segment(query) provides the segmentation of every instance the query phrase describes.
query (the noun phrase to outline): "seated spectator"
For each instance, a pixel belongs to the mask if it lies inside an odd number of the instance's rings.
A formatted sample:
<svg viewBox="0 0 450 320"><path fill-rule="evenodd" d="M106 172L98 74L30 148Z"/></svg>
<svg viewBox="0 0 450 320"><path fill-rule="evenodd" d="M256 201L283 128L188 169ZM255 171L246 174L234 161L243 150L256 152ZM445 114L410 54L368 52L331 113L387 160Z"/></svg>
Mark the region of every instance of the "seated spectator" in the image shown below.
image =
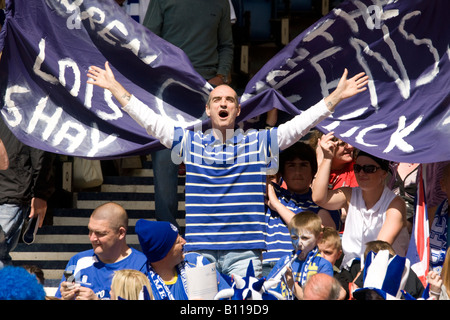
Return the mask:
<svg viewBox="0 0 450 320"><path fill-rule="evenodd" d="M45 300L46 294L42 284L38 282L37 278L22 267L6 266L0 270L0 300Z"/></svg>
<svg viewBox="0 0 450 320"><path fill-rule="evenodd" d="M365 261L364 286L354 291L353 295L356 300L400 300L403 296L403 291L410 269L409 262L406 258L396 255L392 256L388 250L381 250L377 253L369 252Z"/></svg>
<svg viewBox="0 0 450 320"><path fill-rule="evenodd" d="M323 257L331 263L335 272L340 271L337 264L342 255L342 250L341 239L339 233L333 228L327 227L323 227L323 234L322 238L318 241L318 247L322 257Z"/></svg>
<svg viewBox="0 0 450 320"><path fill-rule="evenodd" d="M314 176L317 171L317 162L315 152L309 145L302 142L297 143L283 151L280 155L280 169L279 174L281 178L286 184L287 190L281 187L276 183L269 181L267 188L268 199L267 201L268 207L266 215L267 231L266 240L267 250L263 252L263 276L266 276L280 258L292 252L292 245L289 232L287 225L295 214L299 214L307 210L315 212L322 219L322 225L334 228L339 221L339 218L336 213L336 223L331 216L329 211L318 206L312 201L310 185Z"/></svg>
<svg viewBox="0 0 450 320"><path fill-rule="evenodd" d="M39 283L43 285L45 284L45 280L44 273L42 269L35 265L23 265L22 267L28 271L30 273L35 275L38 280Z"/></svg>
<svg viewBox="0 0 450 320"><path fill-rule="evenodd" d="M186 273L186 268L192 268L198 265L206 265L211 263L206 258L197 253L192 252L188 253L184 253L184 246L186 242L179 234L178 230L175 226L168 222L162 221L149 221L141 219L136 222L135 230L138 236L143 251L147 258L147 270L152 292L155 300L188 300ZM218 291L231 287L227 283L216 270L218 285Z"/></svg>
<svg viewBox="0 0 450 320"><path fill-rule="evenodd" d="M409 243L409 236L406 226L406 206L404 201L400 196L396 196L384 183L389 169L389 162L362 151L357 154L354 169L359 187L342 187L335 190L328 190L328 180L332 159L337 146L333 139L333 132L323 136L320 143L324 156L312 185L312 199L319 205L329 210L345 209L347 213L346 223L342 238L342 244L344 255L341 267L349 269L354 259L361 259L365 249L365 243L374 240L382 240L392 244L398 255L405 256Z"/></svg>
<svg viewBox="0 0 450 320"><path fill-rule="evenodd" d="M145 300L145 291L149 295L148 299L153 301L153 297L149 280L147 276L143 273L137 270L131 269L124 269L115 271L111 284L111 290L110 292L111 300Z"/></svg>
<svg viewBox="0 0 450 320"><path fill-rule="evenodd" d="M354 187L358 186L355 174L353 170L353 167L355 159L356 149L351 145L343 141L336 137L335 136L332 140L336 142L336 150L332 160L328 188L332 190L342 187ZM320 131L315 130L309 143L316 149L317 156L319 165L323 158L323 153L319 143L320 140L323 135Z"/></svg>
<svg viewBox="0 0 450 320"><path fill-rule="evenodd" d="M328 187L328 189L333 190L342 187L357 187L358 185L353 168L355 160L356 149L351 145L343 141L336 137L332 138L336 143L336 150L333 156L330 172ZM315 130L309 142L316 150L318 162L320 164L323 158L323 152L319 143L323 135L323 133L317 130ZM339 224L337 224L337 230L342 231L344 230L345 221L347 214L346 209L342 208L337 211L339 214Z"/></svg>
<svg viewBox="0 0 450 320"><path fill-rule="evenodd" d="M280 279L284 280L273 290L280 293L287 299L303 299L303 287L309 277L316 273L324 273L333 276L333 269L331 263L329 262L320 255L317 245L322 236L321 218L313 212L307 210L301 214L295 215L288 224L294 250L295 254L291 253L281 258L269 274L267 278Z"/></svg>
<svg viewBox="0 0 450 320"><path fill-rule="evenodd" d="M408 275L405 279L405 282L403 286L403 290L416 299L422 297L424 290L423 284L417 276L414 270L410 269ZM391 257L397 255L389 243L383 241L375 240L377 241L372 241L366 244L366 248L364 256L365 261L369 252L377 253L382 250L388 251ZM353 282L351 286L352 290L363 287L363 269L357 276Z"/></svg>
<svg viewBox="0 0 450 320"><path fill-rule="evenodd" d="M443 162L429 163L423 164L424 170L425 197L427 200L427 208L430 224L432 221L437 207L448 197L443 191L441 187L441 182L443 175L443 170L450 162L450 161L441 161Z"/></svg>
<svg viewBox="0 0 450 320"><path fill-rule="evenodd" d="M73 275L69 281L63 277L55 296L64 300L87 300L110 299L111 280L115 271L123 269L134 269L145 272L146 258L144 254L133 248L129 247L126 241L126 237L128 225L128 217L124 208L118 204L110 202L100 206L93 211L88 224L89 236L93 249L81 252L72 257L67 264L65 271Z"/></svg>
<svg viewBox="0 0 450 320"><path fill-rule="evenodd" d="M391 170L391 175L388 179L387 185L395 194L400 196L404 199L406 206L406 216L407 226L409 234L411 234L413 224L413 220L415 209L415 199L417 192L417 187L418 171L420 164L418 163L394 163L396 162L390 164Z"/></svg>
<svg viewBox="0 0 450 320"><path fill-rule="evenodd" d="M304 289L304 295L303 300L339 300L340 295L341 287L338 281L333 277L329 275L322 273L316 273L309 278L306 282Z"/></svg>

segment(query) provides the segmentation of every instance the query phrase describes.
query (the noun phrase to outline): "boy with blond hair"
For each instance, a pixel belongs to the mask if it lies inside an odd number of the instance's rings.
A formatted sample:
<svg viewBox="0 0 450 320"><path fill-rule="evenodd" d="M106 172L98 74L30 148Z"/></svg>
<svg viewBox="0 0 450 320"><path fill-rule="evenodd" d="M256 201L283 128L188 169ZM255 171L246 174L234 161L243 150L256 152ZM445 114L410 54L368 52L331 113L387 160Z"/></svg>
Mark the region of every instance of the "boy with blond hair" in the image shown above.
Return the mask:
<svg viewBox="0 0 450 320"><path fill-rule="evenodd" d="M323 235L322 228L322 220L318 215L311 211L306 211L301 214L295 215L291 220L288 225L294 250L294 252L281 258L269 274L268 278L275 278L284 272L281 276L282 280L275 290L282 294L287 299L303 299L303 287L309 277L317 273L324 273L333 276L333 268L330 262L320 255L317 244L321 239ZM285 272L284 267L287 267Z"/></svg>
<svg viewBox="0 0 450 320"><path fill-rule="evenodd" d="M336 263L342 255L342 248L341 239L338 231L330 227L323 227L323 233L322 237L318 243L318 247L322 257L329 261L333 265L333 269L338 273L339 269Z"/></svg>

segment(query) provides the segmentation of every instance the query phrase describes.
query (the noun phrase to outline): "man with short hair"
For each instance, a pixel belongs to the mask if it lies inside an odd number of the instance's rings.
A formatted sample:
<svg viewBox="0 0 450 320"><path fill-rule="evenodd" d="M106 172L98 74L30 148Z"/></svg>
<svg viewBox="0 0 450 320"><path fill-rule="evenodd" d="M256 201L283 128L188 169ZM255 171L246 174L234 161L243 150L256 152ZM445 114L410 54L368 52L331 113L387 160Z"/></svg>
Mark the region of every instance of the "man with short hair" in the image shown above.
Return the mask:
<svg viewBox="0 0 450 320"><path fill-rule="evenodd" d="M66 267L65 271L73 276L63 277L55 296L64 300L87 300L110 299L110 290L113 274L116 270L127 269L135 269L140 271L146 273L146 258L144 254L133 248L129 247L126 241L126 237L128 226L128 217L124 208L118 204L113 202L108 202L96 208L91 215L88 226L89 232L89 238L93 248L89 250L78 253L70 259Z"/></svg>
<svg viewBox="0 0 450 320"><path fill-rule="evenodd" d="M247 274L248 265L252 260L256 278L262 275L261 253L265 248L265 209L266 173L278 158L278 149L285 149L297 141L319 122L331 114L339 102L364 90L369 78L361 73L348 80L346 68L336 89L328 96L312 107L277 128L266 130L235 131L236 118L240 115L241 108L235 91L227 85L219 85L211 91L205 111L211 120L212 130L207 132L193 131L174 126L172 122L157 114L125 89L115 78L107 61L104 69L92 65L87 76L91 79L87 82L110 91L127 113L151 135L160 140L161 144L172 150L172 160L185 162L186 168L186 235L186 250L198 252L216 264L219 272L228 275L236 274L243 277Z"/></svg>

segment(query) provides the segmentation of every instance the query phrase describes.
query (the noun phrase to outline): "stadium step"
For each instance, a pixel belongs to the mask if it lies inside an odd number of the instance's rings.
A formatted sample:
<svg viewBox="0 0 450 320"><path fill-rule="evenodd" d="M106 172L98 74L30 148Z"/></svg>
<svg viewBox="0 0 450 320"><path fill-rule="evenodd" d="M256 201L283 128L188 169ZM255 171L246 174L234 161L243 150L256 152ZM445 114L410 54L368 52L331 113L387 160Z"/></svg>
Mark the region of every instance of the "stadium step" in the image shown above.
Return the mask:
<svg viewBox="0 0 450 320"><path fill-rule="evenodd" d="M34 243L30 245L20 242L11 254L14 265L34 265L39 267L43 270L45 278L45 287L48 294L52 295L56 289L62 276L65 267L69 259L76 253L93 248L89 240L87 227L90 215L95 208L106 202L113 201L123 206L127 211L129 218L129 229L127 235L127 242L132 247L140 250L139 242L134 230L135 225L137 220L142 219L155 220L153 172L151 168L151 161L144 161L142 169L136 169L126 176L105 176L99 192L87 191L73 193L73 203L72 208L53 208L53 225L46 225L38 230ZM184 177L180 176L178 182L178 191L179 209L177 219L181 232L184 232L185 223L184 218Z"/></svg>

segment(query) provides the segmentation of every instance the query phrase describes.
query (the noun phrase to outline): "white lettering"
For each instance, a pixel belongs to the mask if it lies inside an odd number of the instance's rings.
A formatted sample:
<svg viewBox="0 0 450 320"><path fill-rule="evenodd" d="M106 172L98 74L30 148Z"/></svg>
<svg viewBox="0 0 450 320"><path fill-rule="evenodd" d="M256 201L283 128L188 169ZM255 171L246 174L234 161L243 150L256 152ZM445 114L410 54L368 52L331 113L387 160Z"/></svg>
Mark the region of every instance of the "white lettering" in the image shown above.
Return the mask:
<svg viewBox="0 0 450 320"><path fill-rule="evenodd" d="M65 121L62 126L60 130L55 134L54 145L59 145L64 138L70 141L66 150L69 153L73 153L80 145L83 141L87 134L87 133L83 126L79 123L72 121ZM69 134L70 128L78 132L74 135Z"/></svg>
<svg viewBox="0 0 450 320"><path fill-rule="evenodd" d="M393 150L394 147L398 147L402 152L410 153L414 151L413 146L407 143L404 139L406 137L415 130L422 120L423 116L416 118L414 122L406 128L406 116L400 116L398 123L398 127L396 131L392 134L388 145L382 153L387 153Z"/></svg>
<svg viewBox="0 0 450 320"><path fill-rule="evenodd" d="M12 93L13 94L20 94L29 92L30 91L26 88L18 85L13 85L15 86L8 87L5 94L5 101L6 111L14 116L14 119L10 119L8 118L3 109L2 111L5 116L5 119L11 127L15 127L20 124L22 120L22 116L19 111L15 103L11 98Z"/></svg>
<svg viewBox="0 0 450 320"><path fill-rule="evenodd" d="M91 143L92 147L90 151L87 153L87 157L92 157L96 155L100 149L104 149L105 148L117 139L117 135L115 134L105 135L108 137L102 141L100 141L100 132L96 123L93 123L93 127L92 128L90 138L91 136Z"/></svg>
<svg viewBox="0 0 450 320"><path fill-rule="evenodd" d="M37 123L41 120L45 122L47 127L43 130L42 134L42 138L45 142L50 136L50 135L56 127L61 116L63 110L59 107L55 110L54 114L50 116L45 115L43 112L47 104L48 96L47 96L40 99L32 118L29 123L26 131L29 135L35 130Z"/></svg>
<svg viewBox="0 0 450 320"><path fill-rule="evenodd" d="M42 78L44 80L53 84L54 84L58 83L58 79L50 74L46 73L40 69L45 59L45 48L46 42L45 44L45 39L41 39L39 43L39 53L35 61L35 63L33 67L33 72L34 70L35 74Z"/></svg>
<svg viewBox="0 0 450 320"><path fill-rule="evenodd" d="M377 147L377 145L366 143L364 140L364 136L370 131L377 129L383 129L387 127L387 125L383 124L377 124L372 126L371 126L360 131L360 133L356 136L355 141L360 144L369 147Z"/></svg>
<svg viewBox="0 0 450 320"><path fill-rule="evenodd" d="M71 68L73 72L74 76L74 82L71 90L69 91L71 95L75 97L78 96L81 84L81 76L80 71L76 62L69 58L67 58L59 61L58 60L59 70L59 81L64 87L66 86L66 82L65 73L66 68Z"/></svg>

